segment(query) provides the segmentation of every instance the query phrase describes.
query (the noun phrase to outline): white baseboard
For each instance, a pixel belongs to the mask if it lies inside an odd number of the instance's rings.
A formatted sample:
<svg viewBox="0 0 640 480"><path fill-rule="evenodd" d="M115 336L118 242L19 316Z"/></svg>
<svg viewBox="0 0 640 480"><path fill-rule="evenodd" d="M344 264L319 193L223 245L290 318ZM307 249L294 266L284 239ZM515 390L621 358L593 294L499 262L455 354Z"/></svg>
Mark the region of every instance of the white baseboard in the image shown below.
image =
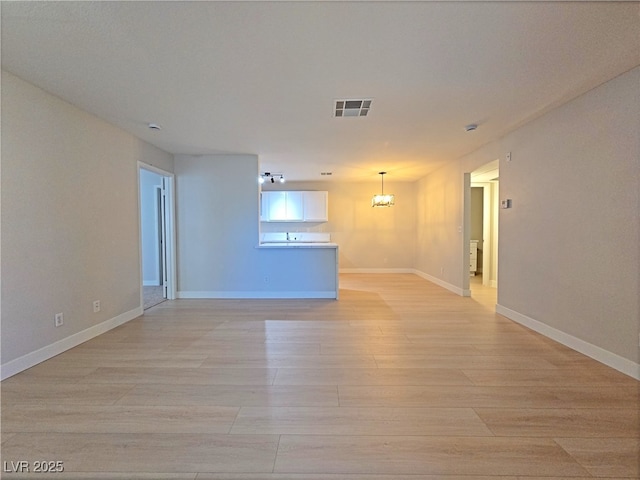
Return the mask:
<svg viewBox="0 0 640 480"><path fill-rule="evenodd" d="M143 286L161 286L161 282L158 280L144 280L143 282Z"/></svg>
<svg viewBox="0 0 640 480"><path fill-rule="evenodd" d="M177 298L182 299L324 299L337 299L337 291L279 291L275 292L261 291L181 291L177 293Z"/></svg>
<svg viewBox="0 0 640 480"><path fill-rule="evenodd" d="M0 367L0 380L3 380L34 366L38 364L85 342L133 319L138 317L143 314L143 309L141 306L113 318L102 322L70 336L6 363Z"/></svg>
<svg viewBox="0 0 640 480"><path fill-rule="evenodd" d="M467 297L471 296L471 289L463 289L447 282L415 269L413 269L412 272L421 277L446 289L461 296Z"/></svg>
<svg viewBox="0 0 640 480"><path fill-rule="evenodd" d="M621 372L637 380L640 380L640 364L634 362L564 332L499 304L496 304L496 313L500 314L516 322L541 334L589 357Z"/></svg>

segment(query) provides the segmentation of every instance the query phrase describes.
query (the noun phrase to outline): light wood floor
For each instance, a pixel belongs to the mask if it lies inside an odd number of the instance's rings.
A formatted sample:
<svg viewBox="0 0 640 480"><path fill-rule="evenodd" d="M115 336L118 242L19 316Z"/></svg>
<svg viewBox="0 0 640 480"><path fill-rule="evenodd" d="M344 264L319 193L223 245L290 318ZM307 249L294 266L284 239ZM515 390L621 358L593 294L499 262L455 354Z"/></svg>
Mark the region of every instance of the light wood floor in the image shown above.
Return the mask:
<svg viewBox="0 0 640 480"><path fill-rule="evenodd" d="M588 478L638 478L640 470L639 382L534 333L494 313L495 291L472 282L474 298L461 298L414 275L341 275L340 300L170 300L146 311L142 317L2 382L2 462L64 461L65 473L36 478L77 479L374 480ZM26 474L5 474L2 478L26 478Z"/></svg>

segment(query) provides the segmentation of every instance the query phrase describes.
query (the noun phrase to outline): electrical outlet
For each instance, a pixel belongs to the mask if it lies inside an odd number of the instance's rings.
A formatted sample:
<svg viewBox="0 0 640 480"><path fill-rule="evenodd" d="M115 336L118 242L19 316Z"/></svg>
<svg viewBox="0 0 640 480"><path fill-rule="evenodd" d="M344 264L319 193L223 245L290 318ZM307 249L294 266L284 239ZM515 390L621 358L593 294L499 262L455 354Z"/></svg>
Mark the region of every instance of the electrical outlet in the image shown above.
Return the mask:
<svg viewBox="0 0 640 480"><path fill-rule="evenodd" d="M97 300L93 302L93 312L96 313L100 311L101 309L101 307L100 300Z"/></svg>
<svg viewBox="0 0 640 480"><path fill-rule="evenodd" d="M63 313L57 313L54 318L55 326L55 327L59 327L63 325L64 323L64 318Z"/></svg>

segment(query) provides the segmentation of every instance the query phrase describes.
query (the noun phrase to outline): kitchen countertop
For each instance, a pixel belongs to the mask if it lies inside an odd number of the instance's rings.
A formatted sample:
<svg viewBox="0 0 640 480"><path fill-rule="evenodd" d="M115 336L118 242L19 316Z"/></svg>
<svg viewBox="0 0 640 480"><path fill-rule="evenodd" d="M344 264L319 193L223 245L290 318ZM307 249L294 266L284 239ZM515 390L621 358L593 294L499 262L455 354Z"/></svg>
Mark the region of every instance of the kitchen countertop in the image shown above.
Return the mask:
<svg viewBox="0 0 640 480"><path fill-rule="evenodd" d="M269 242L265 243L261 243L255 248L337 248L339 244L330 242Z"/></svg>

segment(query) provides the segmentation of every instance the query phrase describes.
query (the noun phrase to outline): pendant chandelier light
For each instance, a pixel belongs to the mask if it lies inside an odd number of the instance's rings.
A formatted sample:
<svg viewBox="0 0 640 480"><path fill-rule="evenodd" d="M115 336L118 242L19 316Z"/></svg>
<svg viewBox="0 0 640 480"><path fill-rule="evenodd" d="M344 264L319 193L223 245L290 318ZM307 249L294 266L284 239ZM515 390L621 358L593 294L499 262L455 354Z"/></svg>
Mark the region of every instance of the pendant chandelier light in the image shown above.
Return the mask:
<svg viewBox="0 0 640 480"><path fill-rule="evenodd" d="M378 172L381 176L381 194L373 195L371 203L372 207L389 207L394 205L394 194L384 194L384 175L388 172Z"/></svg>

